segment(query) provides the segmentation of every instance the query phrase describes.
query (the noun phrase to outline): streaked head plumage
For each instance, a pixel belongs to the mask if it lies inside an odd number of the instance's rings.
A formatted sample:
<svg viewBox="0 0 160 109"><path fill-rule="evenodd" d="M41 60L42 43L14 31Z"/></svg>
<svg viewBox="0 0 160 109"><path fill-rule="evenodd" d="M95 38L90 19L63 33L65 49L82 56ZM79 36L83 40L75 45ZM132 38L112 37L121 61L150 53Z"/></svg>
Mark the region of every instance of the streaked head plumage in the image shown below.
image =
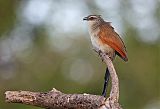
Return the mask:
<svg viewBox="0 0 160 109"><path fill-rule="evenodd" d="M92 21L94 21L98 19L102 19L101 16L102 15L90 15L88 16L83 18L83 20Z"/></svg>

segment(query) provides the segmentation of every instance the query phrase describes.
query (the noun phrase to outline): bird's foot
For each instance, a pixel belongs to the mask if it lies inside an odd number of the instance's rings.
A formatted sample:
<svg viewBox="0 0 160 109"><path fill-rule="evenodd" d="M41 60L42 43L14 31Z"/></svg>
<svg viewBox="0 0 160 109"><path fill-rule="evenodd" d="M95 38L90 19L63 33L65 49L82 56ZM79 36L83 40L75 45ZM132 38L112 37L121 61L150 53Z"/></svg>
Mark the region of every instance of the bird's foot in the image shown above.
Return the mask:
<svg viewBox="0 0 160 109"><path fill-rule="evenodd" d="M97 54L98 52L98 56L101 57L103 63L102 52L101 50L96 48L92 48Z"/></svg>
<svg viewBox="0 0 160 109"><path fill-rule="evenodd" d="M92 48L97 54L99 51L99 49L93 48Z"/></svg>
<svg viewBox="0 0 160 109"><path fill-rule="evenodd" d="M98 54L100 57L103 63L104 60L102 56L103 55L101 49L100 51L99 49Z"/></svg>

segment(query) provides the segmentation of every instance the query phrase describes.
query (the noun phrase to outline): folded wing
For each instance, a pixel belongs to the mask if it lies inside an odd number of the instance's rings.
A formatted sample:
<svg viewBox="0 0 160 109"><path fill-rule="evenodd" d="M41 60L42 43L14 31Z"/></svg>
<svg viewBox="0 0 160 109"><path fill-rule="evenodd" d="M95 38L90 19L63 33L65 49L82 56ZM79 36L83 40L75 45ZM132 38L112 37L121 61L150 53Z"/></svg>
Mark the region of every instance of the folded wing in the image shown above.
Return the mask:
<svg viewBox="0 0 160 109"><path fill-rule="evenodd" d="M128 61L127 55L126 48L121 38L114 30L114 29L110 24L110 22L106 22L106 23L100 26L100 31L98 35L102 42L108 45L116 51L117 55L119 55L124 61Z"/></svg>

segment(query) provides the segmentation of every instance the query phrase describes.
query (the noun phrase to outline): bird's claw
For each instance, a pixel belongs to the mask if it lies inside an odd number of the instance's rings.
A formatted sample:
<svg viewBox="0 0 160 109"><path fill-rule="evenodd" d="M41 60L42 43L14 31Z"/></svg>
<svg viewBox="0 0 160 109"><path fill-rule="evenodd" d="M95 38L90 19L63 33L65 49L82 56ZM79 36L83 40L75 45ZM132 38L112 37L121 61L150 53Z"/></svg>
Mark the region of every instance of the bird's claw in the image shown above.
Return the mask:
<svg viewBox="0 0 160 109"><path fill-rule="evenodd" d="M100 51L98 49L92 48L94 51L98 53Z"/></svg>
<svg viewBox="0 0 160 109"><path fill-rule="evenodd" d="M99 49L97 49L93 48L94 51L98 53L98 56L100 56L103 63L104 60L102 56L102 51Z"/></svg>
<svg viewBox="0 0 160 109"><path fill-rule="evenodd" d="M98 54L101 58L102 62L104 61L103 57L102 56L102 51L100 50L99 49Z"/></svg>

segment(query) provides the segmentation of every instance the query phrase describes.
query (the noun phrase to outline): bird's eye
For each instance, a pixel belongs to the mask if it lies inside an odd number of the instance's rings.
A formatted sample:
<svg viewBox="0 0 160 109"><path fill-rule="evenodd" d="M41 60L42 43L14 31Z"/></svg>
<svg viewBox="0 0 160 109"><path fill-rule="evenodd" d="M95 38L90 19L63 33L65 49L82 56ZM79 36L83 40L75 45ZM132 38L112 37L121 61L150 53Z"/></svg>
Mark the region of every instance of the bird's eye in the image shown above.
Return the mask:
<svg viewBox="0 0 160 109"><path fill-rule="evenodd" d="M95 17L90 17L89 20L97 19Z"/></svg>

